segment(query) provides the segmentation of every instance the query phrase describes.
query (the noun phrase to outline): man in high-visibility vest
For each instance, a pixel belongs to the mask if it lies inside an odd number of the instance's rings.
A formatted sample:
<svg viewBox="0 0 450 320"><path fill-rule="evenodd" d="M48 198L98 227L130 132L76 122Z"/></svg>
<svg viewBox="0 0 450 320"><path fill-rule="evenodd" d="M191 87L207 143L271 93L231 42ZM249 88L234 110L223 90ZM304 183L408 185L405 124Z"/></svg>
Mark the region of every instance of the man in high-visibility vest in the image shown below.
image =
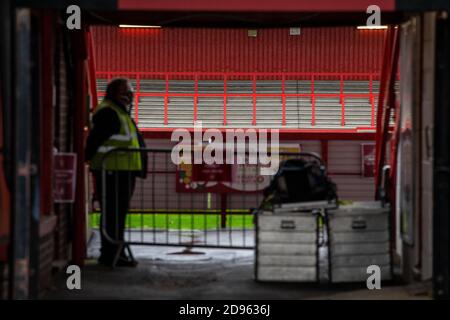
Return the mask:
<svg viewBox="0 0 450 320"><path fill-rule="evenodd" d="M92 119L92 129L87 139L86 154L86 159L89 163L91 171L95 179L96 193L99 198L102 211L101 222L101 254L98 260L100 264L112 266L115 262L117 266L136 266L136 262L132 257L127 256L126 252L120 244L124 239L124 232L126 216L134 189L136 176L142 176L145 164L140 152L123 151L124 149L145 147L136 125L129 115L133 99L133 91L129 80L124 78L113 79L108 85L105 97L99 105L95 108Z"/></svg>

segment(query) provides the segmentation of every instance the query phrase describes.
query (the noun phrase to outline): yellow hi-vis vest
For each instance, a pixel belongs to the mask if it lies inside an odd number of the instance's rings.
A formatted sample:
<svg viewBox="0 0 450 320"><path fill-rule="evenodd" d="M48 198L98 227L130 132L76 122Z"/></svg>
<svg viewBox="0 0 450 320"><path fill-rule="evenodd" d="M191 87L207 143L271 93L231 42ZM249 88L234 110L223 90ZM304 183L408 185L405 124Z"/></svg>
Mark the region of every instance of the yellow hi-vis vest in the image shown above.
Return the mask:
<svg viewBox="0 0 450 320"><path fill-rule="evenodd" d="M128 171L138 171L142 170L141 156L140 152L134 151L110 151L117 148L138 148L140 147L136 128L127 112L108 99L104 99L97 107L94 113L94 115L105 108L110 108L115 111L120 122L120 129L119 133L113 135L100 146L91 161L90 166L92 170Z"/></svg>

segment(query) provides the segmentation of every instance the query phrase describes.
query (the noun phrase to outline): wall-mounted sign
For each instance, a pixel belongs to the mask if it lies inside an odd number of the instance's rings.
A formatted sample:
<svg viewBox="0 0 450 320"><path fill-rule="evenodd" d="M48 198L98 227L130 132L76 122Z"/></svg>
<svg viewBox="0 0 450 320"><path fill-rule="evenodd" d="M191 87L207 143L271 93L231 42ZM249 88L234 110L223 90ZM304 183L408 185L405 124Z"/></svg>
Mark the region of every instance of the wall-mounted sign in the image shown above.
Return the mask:
<svg viewBox="0 0 450 320"><path fill-rule="evenodd" d="M365 177L374 177L376 151L375 144L370 143L372 144L361 144L361 161L362 169L361 167L362 176Z"/></svg>
<svg viewBox="0 0 450 320"><path fill-rule="evenodd" d="M292 36L297 36L301 34L301 30L300 27L291 27L289 30L289 34Z"/></svg>
<svg viewBox="0 0 450 320"><path fill-rule="evenodd" d="M53 195L55 203L73 203L75 200L76 172L76 160L77 158L75 153L55 153L54 156L54 176Z"/></svg>
<svg viewBox="0 0 450 320"><path fill-rule="evenodd" d="M224 164L199 164L197 165L193 165L193 181L204 181L225 182L231 182L232 165Z"/></svg>
<svg viewBox="0 0 450 320"><path fill-rule="evenodd" d="M258 30L254 29L249 29L248 32L248 37L257 37L258 34Z"/></svg>

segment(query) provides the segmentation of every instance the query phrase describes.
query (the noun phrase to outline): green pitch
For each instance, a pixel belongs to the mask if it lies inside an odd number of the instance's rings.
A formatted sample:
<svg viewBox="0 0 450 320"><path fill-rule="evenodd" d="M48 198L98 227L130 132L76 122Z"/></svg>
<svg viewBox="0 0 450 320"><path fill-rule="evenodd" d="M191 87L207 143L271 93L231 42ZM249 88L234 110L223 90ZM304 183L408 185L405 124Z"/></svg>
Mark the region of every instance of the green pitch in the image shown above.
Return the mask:
<svg viewBox="0 0 450 320"><path fill-rule="evenodd" d="M203 230L220 229L221 223L221 215L213 212L205 214L168 213L157 213L153 214L147 213L136 213L135 212L127 214L126 225L127 228L138 229L160 229ZM234 214L231 212L227 214L226 221L226 228L241 228L252 229L254 226L253 215L249 214ZM98 228L100 224L100 214L95 212L90 214L89 219L89 224L91 228Z"/></svg>

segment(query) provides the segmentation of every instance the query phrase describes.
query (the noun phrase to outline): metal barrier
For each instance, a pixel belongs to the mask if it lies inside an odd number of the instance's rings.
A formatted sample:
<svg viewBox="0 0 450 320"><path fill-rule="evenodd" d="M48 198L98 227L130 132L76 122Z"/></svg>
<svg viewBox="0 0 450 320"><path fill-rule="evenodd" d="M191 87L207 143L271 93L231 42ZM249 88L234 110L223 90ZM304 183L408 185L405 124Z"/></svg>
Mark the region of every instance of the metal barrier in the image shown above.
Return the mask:
<svg viewBox="0 0 450 320"><path fill-rule="evenodd" d="M323 118L329 119L330 111L337 116L331 127L339 129L356 126L368 130L374 130L376 122L375 107L378 97L379 73L337 73L315 72L152 72L97 71L99 97L104 96L106 83L116 76L129 77L136 89L133 113L135 121L143 128L164 128L180 126L180 109L170 103L172 99L176 101L183 98L189 100L188 118L183 119L183 127L203 118L210 110L210 105L214 103L217 120L212 127L223 126L242 127L242 123L233 119L234 110L238 108L245 112L246 127L266 126L269 120L276 121L270 124L281 129L295 127L291 122L294 113L299 113L297 128L323 128L328 126ZM147 123L151 111L140 112L140 102L143 97L155 103L154 107L160 106L158 113L162 118L160 123ZM272 106L268 114L263 100ZM238 113L240 121L243 114ZM170 118L173 112L174 118Z"/></svg>
<svg viewBox="0 0 450 320"><path fill-rule="evenodd" d="M233 181L224 182L216 181L192 181L198 185L204 185L195 190L186 187L186 176L171 160L171 150L145 149L114 149L104 154L103 165L114 155L127 155L129 160L133 154L137 154L146 162L147 176L139 179L132 171L109 171L105 169L94 174L102 208L94 210L91 216L92 225L100 227L102 236L102 247L115 251L114 265L125 248L133 257L129 245L149 245L195 247L253 249L255 245L253 210L259 206L263 197L262 191L270 181L271 177L258 175L261 165L235 164ZM316 158L316 154L300 153L280 153L280 158L304 156Z"/></svg>

